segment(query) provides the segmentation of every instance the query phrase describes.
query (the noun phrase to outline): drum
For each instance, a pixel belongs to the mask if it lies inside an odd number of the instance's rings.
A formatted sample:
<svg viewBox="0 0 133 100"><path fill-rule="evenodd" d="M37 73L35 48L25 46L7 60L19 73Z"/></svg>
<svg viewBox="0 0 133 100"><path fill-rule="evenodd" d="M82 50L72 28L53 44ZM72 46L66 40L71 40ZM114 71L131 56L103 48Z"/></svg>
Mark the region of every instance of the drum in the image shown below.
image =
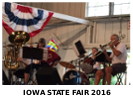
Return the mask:
<svg viewBox="0 0 133 100"><path fill-rule="evenodd" d="M82 70L83 70L85 74L88 74L92 72L93 70L93 66L87 63L84 63L79 66Z"/></svg>
<svg viewBox="0 0 133 100"><path fill-rule="evenodd" d="M86 75L84 73L73 70L70 70L66 72L63 77L63 84L66 85L89 85L89 80L88 80Z"/></svg>

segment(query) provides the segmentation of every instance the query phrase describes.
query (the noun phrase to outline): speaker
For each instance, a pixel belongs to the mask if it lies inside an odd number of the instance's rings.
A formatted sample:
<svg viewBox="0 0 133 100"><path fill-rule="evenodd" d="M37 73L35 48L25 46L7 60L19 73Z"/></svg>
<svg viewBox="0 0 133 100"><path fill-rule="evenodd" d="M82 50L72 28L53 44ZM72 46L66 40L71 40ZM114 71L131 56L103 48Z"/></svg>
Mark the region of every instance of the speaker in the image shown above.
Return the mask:
<svg viewBox="0 0 133 100"><path fill-rule="evenodd" d="M36 76L38 85L55 85L62 84L60 77L56 68L53 68L49 66L45 67L47 66L40 68L37 72Z"/></svg>
<svg viewBox="0 0 133 100"><path fill-rule="evenodd" d="M85 54L86 52L80 40L76 42L75 43L76 51L78 56L81 56Z"/></svg>

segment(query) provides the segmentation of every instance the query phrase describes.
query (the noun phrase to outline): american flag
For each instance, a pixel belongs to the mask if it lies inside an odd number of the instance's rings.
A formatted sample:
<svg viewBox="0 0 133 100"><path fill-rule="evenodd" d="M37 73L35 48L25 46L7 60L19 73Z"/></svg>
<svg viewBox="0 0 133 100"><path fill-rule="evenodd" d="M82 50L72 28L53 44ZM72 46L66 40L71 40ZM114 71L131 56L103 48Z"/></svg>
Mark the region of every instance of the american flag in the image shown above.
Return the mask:
<svg viewBox="0 0 133 100"><path fill-rule="evenodd" d="M47 24L50 20L53 15L53 12L51 12L44 10L31 7L29 7L21 5L14 3L4 2L3 4L2 11L3 9L2 16L3 17L2 22L3 26L9 35L10 34L13 32L18 31L23 31L29 33L30 37L32 37L36 35L43 30L43 29Z"/></svg>

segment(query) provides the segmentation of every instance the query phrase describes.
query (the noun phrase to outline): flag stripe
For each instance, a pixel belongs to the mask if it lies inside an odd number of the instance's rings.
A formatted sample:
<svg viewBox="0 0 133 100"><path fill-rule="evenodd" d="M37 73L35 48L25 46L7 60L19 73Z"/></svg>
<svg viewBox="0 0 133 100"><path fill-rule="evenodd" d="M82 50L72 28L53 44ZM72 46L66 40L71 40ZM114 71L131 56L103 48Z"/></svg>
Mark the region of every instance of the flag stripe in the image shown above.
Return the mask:
<svg viewBox="0 0 133 100"><path fill-rule="evenodd" d="M26 13L32 13L32 9L31 8L18 5L17 8L19 11Z"/></svg>
<svg viewBox="0 0 133 100"><path fill-rule="evenodd" d="M8 34L10 34L15 31L10 27L3 21L2 22L2 23L4 27Z"/></svg>

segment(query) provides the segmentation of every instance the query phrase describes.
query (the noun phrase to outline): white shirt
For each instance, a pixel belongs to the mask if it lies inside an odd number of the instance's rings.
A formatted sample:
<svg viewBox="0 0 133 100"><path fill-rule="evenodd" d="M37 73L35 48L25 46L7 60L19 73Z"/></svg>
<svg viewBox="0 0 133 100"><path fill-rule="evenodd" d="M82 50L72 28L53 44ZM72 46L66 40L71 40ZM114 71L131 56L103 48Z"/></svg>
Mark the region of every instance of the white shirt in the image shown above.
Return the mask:
<svg viewBox="0 0 133 100"><path fill-rule="evenodd" d="M112 54L110 56L112 59L112 64L122 63L126 63L127 57L127 52L126 47L123 43L119 43L117 46L117 47L114 48L122 53L118 56L115 56L113 53L112 51Z"/></svg>

